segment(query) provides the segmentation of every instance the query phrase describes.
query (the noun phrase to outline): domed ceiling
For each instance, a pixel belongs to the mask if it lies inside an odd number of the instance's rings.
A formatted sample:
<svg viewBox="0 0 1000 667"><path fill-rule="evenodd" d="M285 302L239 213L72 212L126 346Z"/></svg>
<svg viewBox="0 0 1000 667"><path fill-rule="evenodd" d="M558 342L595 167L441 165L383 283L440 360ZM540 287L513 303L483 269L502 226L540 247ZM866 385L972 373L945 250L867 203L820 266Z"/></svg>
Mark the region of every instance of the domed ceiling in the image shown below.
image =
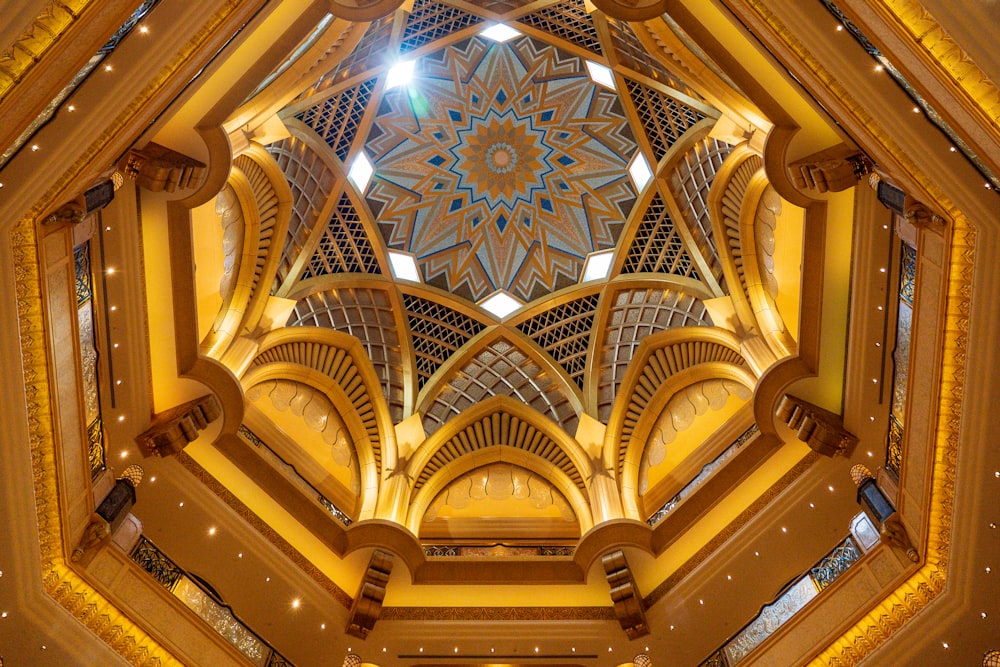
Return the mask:
<svg viewBox="0 0 1000 667"><path fill-rule="evenodd" d="M721 114L652 55L629 25L588 10L583 2L470 5L417 0L411 6L345 34L320 60L334 62L278 113L286 132L237 156L229 187L216 203L228 238L221 313L207 345L221 351L228 343L214 342L246 300L240 327L259 335L257 355L236 371L248 396L271 396L248 405L247 434L264 429L276 448L355 521L371 518L380 483L400 472L413 483L406 524L415 533L450 534L421 520L428 507L446 507L459 478L481 479L487 466L514 465L518 479L545 477L578 517L571 532L538 515L536 538L582 533L595 522L588 499L595 475L609 474L644 500L627 501L626 514L654 515L677 482L674 465L699 468L719 453L698 446L746 404L765 360L747 358L739 336L756 330L751 318L735 325L737 313L752 313L748 285L773 284L774 225L781 203L764 188L762 158L739 137L732 144L710 136ZM312 432L335 433L361 475L350 486L329 481L348 474L332 465ZM755 212L761 243L758 261L743 261L741 207ZM636 415L649 412L655 433L636 429ZM506 311L489 306L499 294L509 299ZM451 525L474 521L463 508ZM301 415L310 428L297 428L288 415ZM318 391L330 400L302 402ZM325 22L311 38L322 45Z"/></svg>

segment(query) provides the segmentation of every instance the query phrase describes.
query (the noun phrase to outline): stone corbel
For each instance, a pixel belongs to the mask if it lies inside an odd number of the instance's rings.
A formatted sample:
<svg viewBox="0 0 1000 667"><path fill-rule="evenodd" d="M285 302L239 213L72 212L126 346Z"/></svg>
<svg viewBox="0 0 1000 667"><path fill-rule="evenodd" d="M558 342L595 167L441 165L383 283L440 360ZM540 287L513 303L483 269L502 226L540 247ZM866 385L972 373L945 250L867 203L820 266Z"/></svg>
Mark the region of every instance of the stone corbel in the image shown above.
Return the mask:
<svg viewBox="0 0 1000 667"><path fill-rule="evenodd" d="M346 630L348 634L365 640L379 618L394 559L393 555L377 549L373 554L350 610L350 620Z"/></svg>
<svg viewBox="0 0 1000 667"><path fill-rule="evenodd" d="M870 172L873 166L870 160L858 150L845 144L840 144L789 164L787 169L794 186L801 190L812 190L819 193L842 191L855 186L860 178Z"/></svg>
<svg viewBox="0 0 1000 667"><path fill-rule="evenodd" d="M635 639L650 633L645 616L645 604L636 584L624 554L620 549L607 554L602 557L602 562L610 588L614 611L622 628L630 639Z"/></svg>
<svg viewBox="0 0 1000 667"><path fill-rule="evenodd" d="M796 436L820 454L831 457L840 454L849 454L858 441L857 437L844 429L841 417L802 399L786 394L781 400L775 412L776 418L796 431Z"/></svg>
<svg viewBox="0 0 1000 667"><path fill-rule="evenodd" d="M122 170L126 176L134 179L139 186L154 192L196 189L200 186L207 171L206 164L164 146L151 142L143 148L131 150L122 161Z"/></svg>
<svg viewBox="0 0 1000 667"><path fill-rule="evenodd" d="M918 228L939 227L943 227L945 223L944 218L933 211L921 202L907 195L904 197L904 218L912 225Z"/></svg>
<svg viewBox="0 0 1000 667"><path fill-rule="evenodd" d="M209 394L167 410L154 416L150 425L145 431L136 437L136 442L145 455L169 456L180 452L188 444L198 438L200 432L221 415L221 407L216 397Z"/></svg>
<svg viewBox="0 0 1000 667"><path fill-rule="evenodd" d="M96 551L98 546L109 541L110 541L111 529L109 522L95 513L92 518L78 544L71 554L71 561L77 563L83 561L85 565Z"/></svg>

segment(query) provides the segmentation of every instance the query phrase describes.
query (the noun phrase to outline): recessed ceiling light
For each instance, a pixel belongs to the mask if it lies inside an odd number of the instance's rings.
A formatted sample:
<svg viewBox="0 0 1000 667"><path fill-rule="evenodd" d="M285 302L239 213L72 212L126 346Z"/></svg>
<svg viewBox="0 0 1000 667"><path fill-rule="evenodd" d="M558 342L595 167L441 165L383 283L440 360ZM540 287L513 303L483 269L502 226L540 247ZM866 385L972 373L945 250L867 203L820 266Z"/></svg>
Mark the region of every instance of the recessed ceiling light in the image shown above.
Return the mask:
<svg viewBox="0 0 1000 667"><path fill-rule="evenodd" d="M610 273L613 257L613 250L606 250L592 253L588 255L584 263L580 282L586 282L601 279L606 279Z"/></svg>
<svg viewBox="0 0 1000 667"><path fill-rule="evenodd" d="M587 59L586 63L590 78L596 83L612 90L616 90L613 73L608 67Z"/></svg>
<svg viewBox="0 0 1000 667"><path fill-rule="evenodd" d="M505 24L500 23L490 26L479 33L484 37L497 42L505 42L515 37L519 36L521 32Z"/></svg>
<svg viewBox="0 0 1000 667"><path fill-rule="evenodd" d="M522 303L507 293L502 291L498 291L480 302L480 306L500 319L502 319L521 308Z"/></svg>
<svg viewBox="0 0 1000 667"><path fill-rule="evenodd" d="M325 630L326 626L325 622L324 624L323 622L320 627L321 630Z"/></svg>
<svg viewBox="0 0 1000 667"><path fill-rule="evenodd" d="M214 536L218 530L214 526L209 528L208 533L210 536Z"/></svg>
<svg viewBox="0 0 1000 667"><path fill-rule="evenodd" d="M292 602L293 603L291 605L293 609L298 609L300 606L301 602L299 598L295 598Z"/></svg>
<svg viewBox="0 0 1000 667"><path fill-rule="evenodd" d="M388 255L390 262L393 274L398 279L407 280L415 282L421 282L421 276L416 263L414 256L396 251L388 251Z"/></svg>
<svg viewBox="0 0 1000 667"><path fill-rule="evenodd" d="M394 88L406 85L412 80L415 63L412 59L408 61L400 61L393 65L388 71L385 90L390 90Z"/></svg>
<svg viewBox="0 0 1000 667"><path fill-rule="evenodd" d="M356 157L349 170L348 177L358 190L363 193L369 184L374 173L374 168L367 156L362 152Z"/></svg>
<svg viewBox="0 0 1000 667"><path fill-rule="evenodd" d="M653 173L645 157L638 151L629 166L629 173L637 190L641 192L645 187L653 178Z"/></svg>

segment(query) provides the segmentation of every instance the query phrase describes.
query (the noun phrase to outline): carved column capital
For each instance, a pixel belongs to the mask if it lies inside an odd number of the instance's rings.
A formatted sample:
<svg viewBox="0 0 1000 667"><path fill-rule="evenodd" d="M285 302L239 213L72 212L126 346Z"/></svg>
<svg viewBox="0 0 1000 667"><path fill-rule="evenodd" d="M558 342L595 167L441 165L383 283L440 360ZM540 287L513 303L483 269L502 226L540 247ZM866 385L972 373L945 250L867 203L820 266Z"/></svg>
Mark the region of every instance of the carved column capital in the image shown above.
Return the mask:
<svg viewBox="0 0 1000 667"><path fill-rule="evenodd" d="M796 436L816 452L831 457L841 453L848 454L858 442L857 437L844 429L841 416L826 410L792 395L786 393L781 400L775 413L776 418L796 431Z"/></svg>

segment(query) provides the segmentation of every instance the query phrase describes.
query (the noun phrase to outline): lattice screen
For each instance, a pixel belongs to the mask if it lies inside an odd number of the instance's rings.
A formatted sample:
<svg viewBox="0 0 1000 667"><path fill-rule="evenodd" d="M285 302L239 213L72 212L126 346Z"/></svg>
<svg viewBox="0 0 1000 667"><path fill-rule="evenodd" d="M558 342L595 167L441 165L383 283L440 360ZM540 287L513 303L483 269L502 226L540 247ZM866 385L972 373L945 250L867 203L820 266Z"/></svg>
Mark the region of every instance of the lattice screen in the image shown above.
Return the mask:
<svg viewBox="0 0 1000 667"><path fill-rule="evenodd" d="M622 273L633 273L648 272L667 273L699 279L697 271L671 219L666 205L660 194L656 193L652 199L636 232L623 265Z"/></svg>
<svg viewBox="0 0 1000 667"><path fill-rule="evenodd" d="M671 147L688 129L706 116L659 91L626 78L628 91L654 152L657 161L663 158Z"/></svg>
<svg viewBox="0 0 1000 667"><path fill-rule="evenodd" d="M754 174L764 166L761 156L751 155L733 173L721 199L722 220L726 233L726 242L744 293L748 293L744 265L742 242L740 231L740 214L744 199L751 180Z"/></svg>
<svg viewBox="0 0 1000 667"><path fill-rule="evenodd" d="M267 149L285 175L292 192L293 200L290 223L276 277L275 288L283 282L316 224L318 216L334 185L335 175L309 146L299 138L291 137L269 145Z"/></svg>
<svg viewBox="0 0 1000 667"><path fill-rule="evenodd" d="M615 20L608 18L608 23L613 47L620 62L627 67L635 71L684 93L696 99L702 98L680 78L663 65L660 61L649 54L627 22Z"/></svg>
<svg viewBox="0 0 1000 667"><path fill-rule="evenodd" d="M346 161L376 82L374 78L330 97L295 116L316 132L334 150L340 161Z"/></svg>
<svg viewBox="0 0 1000 667"><path fill-rule="evenodd" d="M393 421L397 423L403 419L403 365L397 328L389 295L383 290L355 288L331 290L313 294L297 302L286 326L312 326L323 327L347 333L357 338L363 344L381 382Z"/></svg>
<svg viewBox="0 0 1000 667"><path fill-rule="evenodd" d="M681 209L693 235L699 250L708 262L714 276L718 281L724 292L728 293L725 283L713 233L707 202L708 192L718 170L732 149L730 145L712 138L706 138L693 146L681 159L670 175L669 184L670 190Z"/></svg>
<svg viewBox="0 0 1000 667"><path fill-rule="evenodd" d="M518 329L535 341L561 365L582 390L583 384L587 350L593 327L594 319L598 304L598 295L592 295L554 307L518 325Z"/></svg>
<svg viewBox="0 0 1000 667"><path fill-rule="evenodd" d="M358 214L346 193L342 193L334 212L324 231L316 251L306 267L302 279L323 275L341 273L360 273L381 274L378 262Z"/></svg>
<svg viewBox="0 0 1000 667"><path fill-rule="evenodd" d="M423 387L427 380L450 356L484 328L483 324L455 310L429 300L410 295L403 295L407 315L414 348L419 387Z"/></svg>
<svg viewBox="0 0 1000 667"><path fill-rule="evenodd" d="M712 326L711 319L703 303L694 297L680 292L658 289L626 289L618 292L609 311L607 328L603 344L598 393L598 411L600 420L607 423L619 386L636 349L643 338L651 334L671 328L686 326Z"/></svg>
<svg viewBox="0 0 1000 667"><path fill-rule="evenodd" d="M565 1L519 18L519 22L533 27L569 42L596 53L602 53L601 45L591 17L587 11L583 0L565 0Z"/></svg>
<svg viewBox="0 0 1000 667"><path fill-rule="evenodd" d="M570 458L557 443L533 426L508 413L501 411L486 417L468 426L442 445L422 470L414 485L415 490L419 489L430 479L432 475L452 461L466 454L493 446L508 446L537 455L564 472L578 488L585 492L586 488L581 474Z"/></svg>
<svg viewBox="0 0 1000 667"><path fill-rule="evenodd" d="M469 26L481 23L484 19L459 9L447 6L433 0L415 0L412 10L407 19L400 48L401 53L411 51L437 39L448 35Z"/></svg>
<svg viewBox="0 0 1000 667"><path fill-rule="evenodd" d="M255 201L259 222L259 229L257 242L256 257L250 288L251 300L258 289L262 274L264 265L270 252L270 241L273 229L277 222L278 202L277 192L261 166L247 155L239 155L233 162L234 166L242 171L249 182ZM252 243L254 239L246 239L244 243ZM241 276L240 280L246 279Z"/></svg>
<svg viewBox="0 0 1000 667"><path fill-rule="evenodd" d="M494 342L463 367L440 392L424 416L424 430L429 434L461 412L492 396L510 396L542 413L564 428L568 433L575 433L579 417L566 397L560 390L558 384L524 353L508 341L501 339Z"/></svg>

